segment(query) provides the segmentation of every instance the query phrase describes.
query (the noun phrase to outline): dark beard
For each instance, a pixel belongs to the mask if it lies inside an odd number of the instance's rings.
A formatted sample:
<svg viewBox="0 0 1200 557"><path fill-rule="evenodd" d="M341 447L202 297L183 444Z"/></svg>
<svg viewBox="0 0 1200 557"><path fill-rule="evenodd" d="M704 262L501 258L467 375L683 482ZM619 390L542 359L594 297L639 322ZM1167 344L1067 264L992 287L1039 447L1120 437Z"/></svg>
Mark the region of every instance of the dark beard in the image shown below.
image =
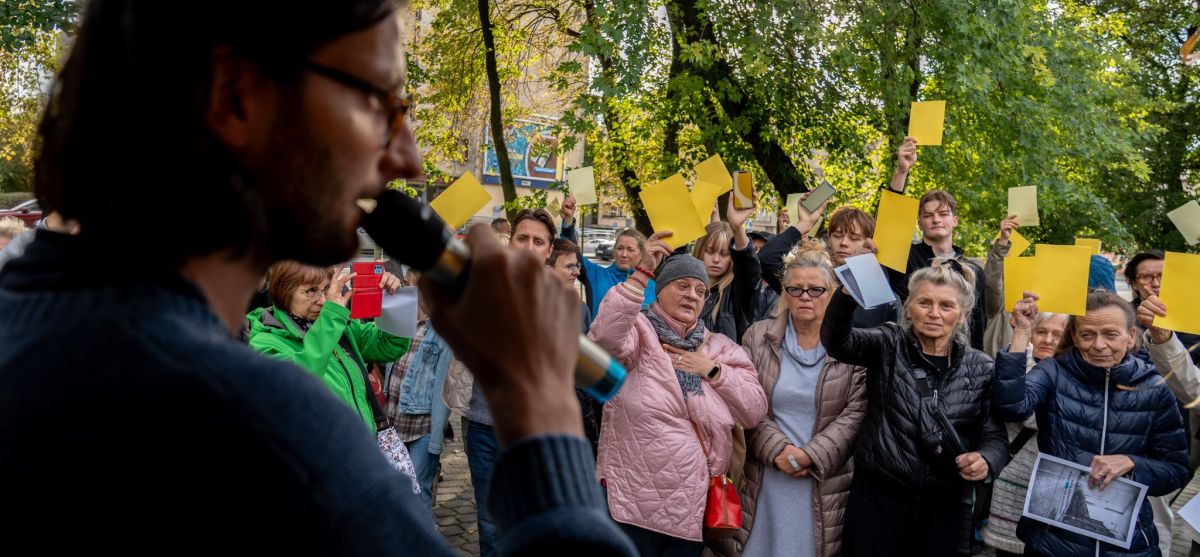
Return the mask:
<svg viewBox="0 0 1200 557"><path fill-rule="evenodd" d="M266 223L267 244L270 261L293 260L312 265L325 266L348 261L357 251L360 245L357 235L341 218L343 211L339 206L341 188L347 187L333 171L331 149L320 143L303 118L292 119L284 117L273 132L266 153L267 162L259 174L259 191L263 192L262 200ZM297 106L295 111L282 110L279 114L301 114Z"/></svg>

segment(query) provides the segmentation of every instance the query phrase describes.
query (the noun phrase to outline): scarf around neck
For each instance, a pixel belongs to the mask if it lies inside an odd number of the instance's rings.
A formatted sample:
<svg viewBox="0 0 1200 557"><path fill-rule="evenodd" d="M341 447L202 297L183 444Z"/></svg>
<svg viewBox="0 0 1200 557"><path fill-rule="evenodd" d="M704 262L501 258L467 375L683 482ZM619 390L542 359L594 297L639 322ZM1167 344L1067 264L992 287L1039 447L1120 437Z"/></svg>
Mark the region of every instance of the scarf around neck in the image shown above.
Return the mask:
<svg viewBox="0 0 1200 557"><path fill-rule="evenodd" d="M643 311L654 328L661 342L673 347L689 351L694 351L704 342L706 330L703 322L699 320L684 337L678 331L686 331L686 325L666 315L655 304ZM682 370L675 368L676 376L685 399L691 394L703 395L701 379L697 376Z"/></svg>

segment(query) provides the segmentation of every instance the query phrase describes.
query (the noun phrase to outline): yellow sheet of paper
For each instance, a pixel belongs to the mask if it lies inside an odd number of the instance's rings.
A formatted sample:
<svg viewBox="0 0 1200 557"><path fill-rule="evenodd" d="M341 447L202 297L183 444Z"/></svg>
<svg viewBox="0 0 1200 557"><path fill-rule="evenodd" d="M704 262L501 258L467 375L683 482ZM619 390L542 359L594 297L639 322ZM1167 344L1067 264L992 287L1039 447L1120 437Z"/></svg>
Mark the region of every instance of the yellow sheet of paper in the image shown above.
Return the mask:
<svg viewBox="0 0 1200 557"><path fill-rule="evenodd" d="M1024 253L1032 244L1014 229L1010 236L1010 241L1011 247L1005 259L1017 257ZM999 232L994 240L1000 237Z"/></svg>
<svg viewBox="0 0 1200 557"><path fill-rule="evenodd" d="M682 175L677 173L668 178L641 190L639 194L647 214L656 232L667 230L672 231L672 236L664 239L665 243L673 249L680 247L705 234L703 222L699 219Z"/></svg>
<svg viewBox="0 0 1200 557"><path fill-rule="evenodd" d="M1005 300L1004 305L1005 309L1011 312L1016 302L1022 298L1024 290L1034 290L1034 265L1035 257L1021 257L1011 256L1004 259L1004 282L1003 287Z"/></svg>
<svg viewBox="0 0 1200 557"><path fill-rule="evenodd" d="M589 166L568 171L567 175L568 179L568 187L571 194L575 199L578 206L596 204L598 201L595 189L594 174L593 167Z"/></svg>
<svg viewBox="0 0 1200 557"><path fill-rule="evenodd" d="M469 172L464 174L430 203L431 208L452 228L459 228L492 200L491 196L472 174Z"/></svg>
<svg viewBox="0 0 1200 557"><path fill-rule="evenodd" d="M717 185L704 181L697 181L694 185L690 193L691 198L697 214L701 222L707 225L710 221L713 208L719 196L723 193Z"/></svg>
<svg viewBox="0 0 1200 557"><path fill-rule="evenodd" d="M1164 261L1160 297L1167 310L1167 317L1156 317L1154 325L1161 328L1187 333L1200 334L1200 305L1195 302L1196 293L1200 287L1200 255L1171 252L1166 252Z"/></svg>
<svg viewBox="0 0 1200 557"><path fill-rule="evenodd" d="M1200 38L1200 31L1197 31L1188 38L1181 47L1180 52L1182 62L1186 65L1190 65L1200 60L1200 53L1193 52Z"/></svg>
<svg viewBox="0 0 1200 557"><path fill-rule="evenodd" d="M787 200L786 198L784 209L788 216L790 223L798 223L798 216L797 211L799 210L798 205L803 194L799 193L793 193L788 195Z"/></svg>
<svg viewBox="0 0 1200 557"><path fill-rule="evenodd" d="M1034 268L1034 290L1040 297L1038 302L1039 310L1043 312L1062 313L1073 315L1083 315L1086 311L1086 301L1088 289L1088 277L1090 266L1091 246L1037 244Z"/></svg>
<svg viewBox="0 0 1200 557"><path fill-rule="evenodd" d="M1195 245L1200 242L1200 204L1193 200L1180 207L1173 210L1168 213L1169 218L1181 233L1189 245Z"/></svg>
<svg viewBox="0 0 1200 557"><path fill-rule="evenodd" d="M1008 193L1009 200L1008 211L1008 215L1016 215L1020 226L1038 226L1040 223L1038 212L1037 197L1037 186L1023 186L1017 187L1009 188Z"/></svg>
<svg viewBox="0 0 1200 557"><path fill-rule="evenodd" d="M944 125L945 107L945 101L925 101L921 102L913 102L911 106L908 135L916 139L918 145L931 145L936 146L941 145Z"/></svg>
<svg viewBox="0 0 1200 557"><path fill-rule="evenodd" d="M1092 249L1092 255L1099 255L1101 250L1101 242L1099 239L1089 238L1075 238L1075 245L1080 246L1090 246Z"/></svg>
<svg viewBox="0 0 1200 557"><path fill-rule="evenodd" d="M906 273L909 255L912 245L913 231L918 219L919 200L889 191L884 190L879 203L874 240L877 247L877 258L881 264L902 273Z"/></svg>
<svg viewBox="0 0 1200 557"><path fill-rule="evenodd" d="M694 167L697 177L697 182L703 181L713 185L719 189L718 194L722 194L732 189L733 185L731 173L727 168L719 155L714 155Z"/></svg>

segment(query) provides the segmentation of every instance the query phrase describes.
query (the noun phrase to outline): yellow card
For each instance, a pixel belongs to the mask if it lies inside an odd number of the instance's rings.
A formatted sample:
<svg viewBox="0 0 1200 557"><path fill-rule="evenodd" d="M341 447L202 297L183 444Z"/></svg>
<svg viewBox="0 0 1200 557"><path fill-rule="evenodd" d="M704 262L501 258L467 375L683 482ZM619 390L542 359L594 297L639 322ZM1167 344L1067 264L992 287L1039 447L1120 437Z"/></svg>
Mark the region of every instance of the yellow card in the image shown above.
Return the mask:
<svg viewBox="0 0 1200 557"><path fill-rule="evenodd" d="M452 184L430 203L431 208L452 228L459 228L464 224L492 199L488 192L471 173L467 172Z"/></svg>
<svg viewBox="0 0 1200 557"><path fill-rule="evenodd" d="M784 207L789 219L790 223L794 224L798 222L798 213L797 215L798 205L803 194L801 193L792 193L787 196Z"/></svg>
<svg viewBox="0 0 1200 557"><path fill-rule="evenodd" d="M1020 256L1024 251L1028 249L1032 244L1014 229L1010 236L1010 242L1011 246L1006 259ZM1000 237L999 232L994 240L994 241Z"/></svg>
<svg viewBox="0 0 1200 557"><path fill-rule="evenodd" d="M694 185L690 193L691 200L702 223L707 225L710 221L711 215L714 205L721 194L723 193L718 186L706 181L697 181Z"/></svg>
<svg viewBox="0 0 1200 557"><path fill-rule="evenodd" d="M719 155L714 155L694 167L697 177L697 182L703 181L718 187L718 194L722 194L733 189L733 184L731 174L723 162Z"/></svg>
<svg viewBox="0 0 1200 557"><path fill-rule="evenodd" d="M1092 249L1092 255L1099 255L1101 250L1101 242L1099 239L1089 238L1075 238L1075 245L1080 246L1090 246Z"/></svg>
<svg viewBox="0 0 1200 557"><path fill-rule="evenodd" d="M682 246L693 240L701 237L705 234L704 223L696 214L696 210L681 174L676 174L640 191L639 195L648 217L656 231L670 230L673 235L663 240L673 249Z"/></svg>
<svg viewBox="0 0 1200 557"><path fill-rule="evenodd" d="M1034 266L1034 290L1040 297L1038 304L1040 311L1076 315L1084 315L1086 311L1086 301L1088 290L1088 277L1090 266L1091 246L1037 244Z"/></svg>
<svg viewBox="0 0 1200 557"><path fill-rule="evenodd" d="M570 170L567 174L569 192L575 197L577 205L581 206L583 205L596 204L598 201L595 189L594 171L592 166Z"/></svg>
<svg viewBox="0 0 1200 557"><path fill-rule="evenodd" d="M1193 200L1180 207L1173 210L1168 213L1169 218L1181 233L1189 245L1195 245L1200 242L1200 204Z"/></svg>
<svg viewBox="0 0 1200 557"><path fill-rule="evenodd" d="M906 273L910 249L912 245L913 231L918 219L919 200L883 189L878 209L874 239L877 249L877 258L881 264L902 273Z"/></svg>
<svg viewBox="0 0 1200 557"><path fill-rule="evenodd" d="M909 123L908 136L914 137L919 145L927 145L938 146L942 144L945 110L945 101L912 102Z"/></svg>
<svg viewBox="0 0 1200 557"><path fill-rule="evenodd" d="M1155 319L1154 325L1161 328L1187 333L1200 334L1200 305L1195 300L1197 290L1200 286L1200 255L1171 252L1166 252L1164 261L1160 297L1167 310L1167 316Z"/></svg>
<svg viewBox="0 0 1200 557"><path fill-rule="evenodd" d="M1016 302L1022 299L1023 292L1027 290L1034 290L1034 266L1035 256L1025 257L1010 256L1004 259L1003 287L1005 300L1004 305L1005 309L1011 312Z"/></svg>
<svg viewBox="0 0 1200 557"><path fill-rule="evenodd" d="M1040 224L1037 201L1037 186L1009 187L1008 194L1009 200L1008 211L1008 215L1016 215L1020 226L1037 226Z"/></svg>

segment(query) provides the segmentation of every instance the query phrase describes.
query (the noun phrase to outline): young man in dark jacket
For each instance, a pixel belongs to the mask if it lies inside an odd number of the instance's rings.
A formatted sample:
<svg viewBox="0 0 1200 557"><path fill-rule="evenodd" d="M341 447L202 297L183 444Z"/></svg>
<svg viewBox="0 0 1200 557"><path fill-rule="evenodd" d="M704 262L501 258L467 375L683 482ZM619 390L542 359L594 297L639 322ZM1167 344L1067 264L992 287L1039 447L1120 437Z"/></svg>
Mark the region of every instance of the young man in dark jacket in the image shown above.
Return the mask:
<svg viewBox="0 0 1200 557"><path fill-rule="evenodd" d="M422 165L406 117L401 1L223 0L159 2L96 0L89 3L40 129L42 149L36 164L36 192L42 205L80 228L77 237L42 230L23 256L9 263L0 279L0 536L8 547L35 548L37 553L369 555L452 555L425 506L388 462L359 418L315 378L291 364L262 358L232 338L267 265L286 258L323 266L348 259L357 247L358 199L376 197L391 179L418 176ZM492 476L489 504L507 554L633 554L633 548L606 513L573 391L579 316L572 294L532 255L503 249L487 226L470 231L473 253L471 281L455 296L423 283L438 330L479 380L496 413L496 435L504 449ZM522 315L522 327L510 327L513 315Z"/></svg>
<svg viewBox="0 0 1200 557"><path fill-rule="evenodd" d="M971 347L977 350L983 350L983 338L987 323L986 306L986 276L978 265L964 256L963 249L954 245L954 231L958 224L957 204L953 195L943 190L933 190L922 196L919 207L918 224L922 234L922 241L912 245L909 254L906 273L901 273L885 267L891 285L902 305L908 296L908 281L912 274L921 269L929 267L935 258L954 258L973 268L975 276L974 291L976 299L975 310L971 316L969 326L969 338ZM906 136L898 151L897 166L888 188L892 192L904 194L907 177L917 160L916 140Z"/></svg>

